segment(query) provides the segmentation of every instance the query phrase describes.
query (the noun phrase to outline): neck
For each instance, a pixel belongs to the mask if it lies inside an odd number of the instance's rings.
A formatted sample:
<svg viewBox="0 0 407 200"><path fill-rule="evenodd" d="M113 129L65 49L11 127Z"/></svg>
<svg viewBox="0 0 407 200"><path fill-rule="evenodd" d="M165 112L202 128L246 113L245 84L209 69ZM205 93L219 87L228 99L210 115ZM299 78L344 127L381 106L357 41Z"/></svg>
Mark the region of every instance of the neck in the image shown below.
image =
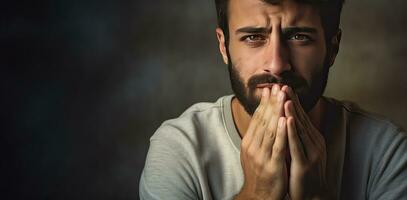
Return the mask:
<svg viewBox="0 0 407 200"><path fill-rule="evenodd" d="M232 100L232 113L234 122L240 135L242 139L245 135L251 120L252 116L247 113L244 108L241 104L237 99L235 96ZM310 110L307 114L314 126L321 132L322 122L326 102L321 98L320 98L312 110Z"/></svg>

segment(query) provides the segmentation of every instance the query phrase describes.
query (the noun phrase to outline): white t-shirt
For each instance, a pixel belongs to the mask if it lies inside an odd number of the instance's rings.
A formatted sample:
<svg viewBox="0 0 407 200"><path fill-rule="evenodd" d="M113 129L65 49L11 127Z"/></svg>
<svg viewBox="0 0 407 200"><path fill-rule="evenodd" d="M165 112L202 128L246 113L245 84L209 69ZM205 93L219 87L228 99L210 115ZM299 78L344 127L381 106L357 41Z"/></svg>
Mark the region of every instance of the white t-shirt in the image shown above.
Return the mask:
<svg viewBox="0 0 407 200"><path fill-rule="evenodd" d="M180 200L187 199L231 199L238 194L244 182L244 178L240 160L240 146L241 140L233 120L231 109L232 95L222 97L214 103L199 103L192 106L188 109L178 118L165 121L150 139L150 146L140 182L140 199L150 199ZM321 131L324 135L327 148L327 182L334 191L338 199L354 200L365 199L384 199L389 200L407 199L407 134L387 120L367 113L350 104L337 101L326 97L328 104L325 116L326 123Z"/></svg>

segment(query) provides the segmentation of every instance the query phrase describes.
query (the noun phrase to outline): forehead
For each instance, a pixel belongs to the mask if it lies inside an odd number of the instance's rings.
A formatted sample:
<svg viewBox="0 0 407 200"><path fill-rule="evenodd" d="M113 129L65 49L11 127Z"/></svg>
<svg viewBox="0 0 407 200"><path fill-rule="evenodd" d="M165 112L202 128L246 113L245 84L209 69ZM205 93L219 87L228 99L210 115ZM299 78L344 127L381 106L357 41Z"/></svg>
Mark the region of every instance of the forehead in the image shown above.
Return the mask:
<svg viewBox="0 0 407 200"><path fill-rule="evenodd" d="M321 26L319 11L317 7L309 4L299 3L293 0L282 0L280 3L276 4L267 3L266 1L262 0L230 0L229 3L228 15L229 17L229 26L233 27L239 25L262 26L272 26L272 24L277 23L281 24L281 26Z"/></svg>

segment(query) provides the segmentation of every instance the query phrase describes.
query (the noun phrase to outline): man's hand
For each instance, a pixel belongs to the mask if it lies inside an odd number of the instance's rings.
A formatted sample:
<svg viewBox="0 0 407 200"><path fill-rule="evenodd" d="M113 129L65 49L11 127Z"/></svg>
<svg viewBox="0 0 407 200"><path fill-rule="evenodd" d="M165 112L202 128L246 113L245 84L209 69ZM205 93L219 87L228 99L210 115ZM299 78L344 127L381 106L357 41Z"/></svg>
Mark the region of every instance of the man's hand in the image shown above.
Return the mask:
<svg viewBox="0 0 407 200"><path fill-rule="evenodd" d="M245 136L242 140L241 149L241 162L244 173L245 181L242 189L236 198L237 199L282 199L287 195L288 179L286 161L287 139L286 121L284 115L284 105L286 94L280 90L280 86L274 85L270 95L270 88L263 88L261 101L252 118Z"/></svg>
<svg viewBox="0 0 407 200"><path fill-rule="evenodd" d="M326 185L325 173L326 171L326 147L324 138L311 122L308 116L301 106L297 95L289 87L285 86L281 89L288 95L289 100L285 102L284 107L285 116L287 117L287 122L288 140L291 159L289 182L289 187L288 192L291 200L316 199L323 199L328 198L328 191Z"/></svg>

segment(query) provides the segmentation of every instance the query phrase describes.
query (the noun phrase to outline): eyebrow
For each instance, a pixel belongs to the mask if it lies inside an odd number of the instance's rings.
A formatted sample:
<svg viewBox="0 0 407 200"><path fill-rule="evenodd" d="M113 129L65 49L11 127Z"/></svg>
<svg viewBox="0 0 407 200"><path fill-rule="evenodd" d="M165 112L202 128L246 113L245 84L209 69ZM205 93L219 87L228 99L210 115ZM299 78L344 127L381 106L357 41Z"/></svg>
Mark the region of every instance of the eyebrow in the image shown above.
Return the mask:
<svg viewBox="0 0 407 200"><path fill-rule="evenodd" d="M271 31L271 29L264 27L251 27L250 26L246 27L240 28L236 30L236 34L243 33L270 33Z"/></svg>
<svg viewBox="0 0 407 200"><path fill-rule="evenodd" d="M282 33L283 31L283 35L291 35L295 33L301 32L310 33L316 33L317 31L317 29L310 27L286 27L288 28L283 28Z"/></svg>
<svg viewBox="0 0 407 200"><path fill-rule="evenodd" d="M253 27L249 26L247 27L243 27L236 30L236 34L243 33L250 33L254 34L259 33L266 34L271 32L271 30L270 28L262 27ZM288 27L282 29L282 33L285 35L289 35L295 33L302 32L311 33L315 33L318 31L314 28L310 27Z"/></svg>

